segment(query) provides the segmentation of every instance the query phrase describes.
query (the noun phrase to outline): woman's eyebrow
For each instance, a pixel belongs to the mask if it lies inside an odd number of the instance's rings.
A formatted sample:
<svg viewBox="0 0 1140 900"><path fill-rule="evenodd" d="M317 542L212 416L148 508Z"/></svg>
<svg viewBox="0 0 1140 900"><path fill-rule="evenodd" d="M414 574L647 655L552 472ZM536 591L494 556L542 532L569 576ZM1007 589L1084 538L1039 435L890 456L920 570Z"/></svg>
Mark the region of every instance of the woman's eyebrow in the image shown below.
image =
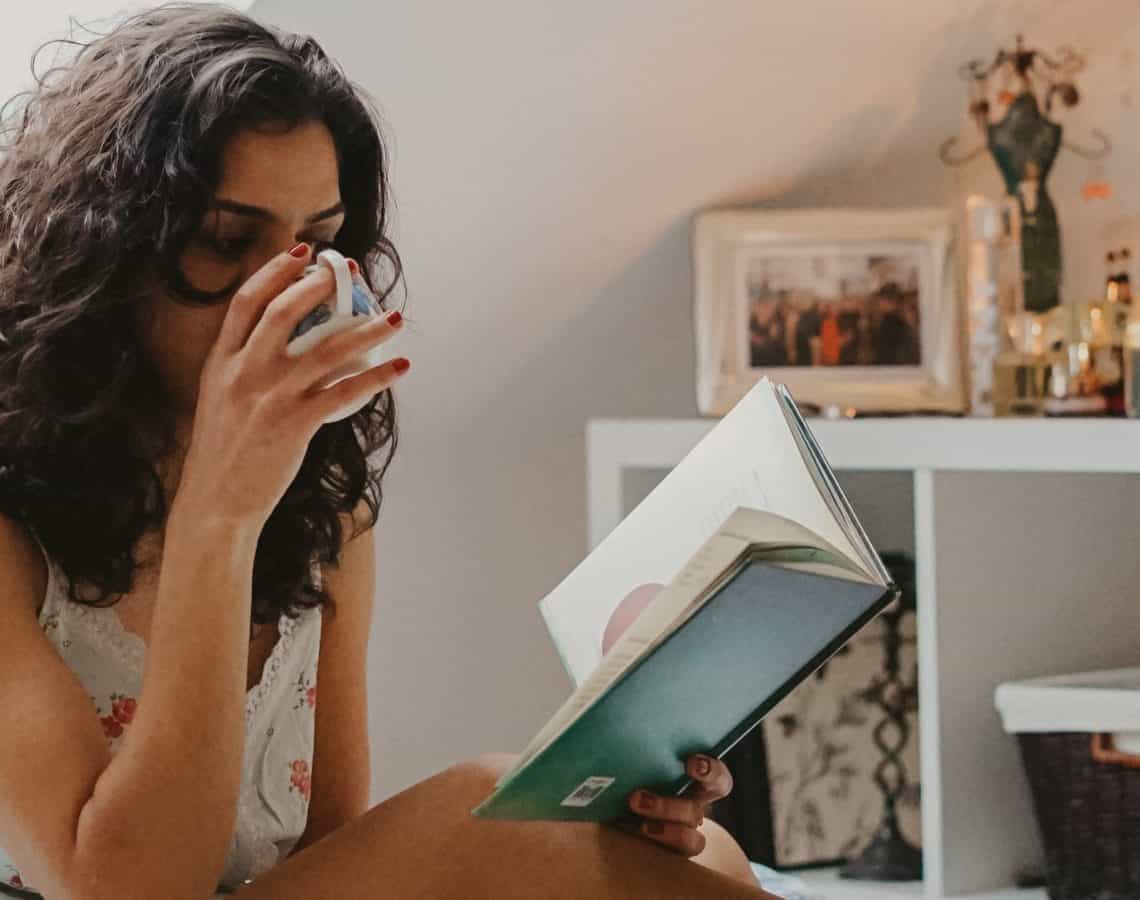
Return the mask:
<svg viewBox="0 0 1140 900"><path fill-rule="evenodd" d="M215 197L212 204L216 208L242 215L263 219L274 220L276 216L270 210L220 197ZM308 217L305 223L314 223L336 215L344 211L344 203L342 201L325 210Z"/></svg>

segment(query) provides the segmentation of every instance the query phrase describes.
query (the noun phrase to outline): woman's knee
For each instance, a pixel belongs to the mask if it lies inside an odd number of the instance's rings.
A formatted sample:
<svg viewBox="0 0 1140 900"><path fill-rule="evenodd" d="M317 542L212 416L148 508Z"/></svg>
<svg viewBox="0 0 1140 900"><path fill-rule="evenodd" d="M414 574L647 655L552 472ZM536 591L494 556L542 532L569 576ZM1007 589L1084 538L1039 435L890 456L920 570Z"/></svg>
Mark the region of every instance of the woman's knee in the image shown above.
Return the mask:
<svg viewBox="0 0 1140 900"><path fill-rule="evenodd" d="M465 798L478 797L478 803L492 792L500 778L512 768L518 757L514 754L500 753L487 753L475 758L458 763L441 772L438 777L448 782L458 795Z"/></svg>
<svg viewBox="0 0 1140 900"><path fill-rule="evenodd" d="M750 885L758 885L752 866L746 854L729 832L712 819L706 818L699 829L706 839L705 849L697 856L694 861Z"/></svg>
<svg viewBox="0 0 1140 900"><path fill-rule="evenodd" d="M484 777L491 776L497 781L504 774L512 768L519 758L518 754L506 753L486 753L459 765L473 768L482 772Z"/></svg>
<svg viewBox="0 0 1140 900"><path fill-rule="evenodd" d="M405 792L410 796L403 798L420 814L433 816L442 823L446 819L449 828L467 832L478 827L479 823L496 825L491 832L507 830L507 826L521 823L492 822L474 817L471 812L491 795L501 777L513 767L518 756L504 753L488 753L450 766Z"/></svg>

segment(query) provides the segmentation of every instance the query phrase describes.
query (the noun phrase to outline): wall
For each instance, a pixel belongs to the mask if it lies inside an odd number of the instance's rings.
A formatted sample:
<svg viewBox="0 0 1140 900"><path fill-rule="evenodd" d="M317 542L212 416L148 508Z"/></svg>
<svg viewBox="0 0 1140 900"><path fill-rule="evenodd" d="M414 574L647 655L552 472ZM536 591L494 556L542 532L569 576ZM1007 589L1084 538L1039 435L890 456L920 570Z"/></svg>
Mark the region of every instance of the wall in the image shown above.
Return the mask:
<svg viewBox="0 0 1140 900"><path fill-rule="evenodd" d="M112 27L117 17L158 5L161 0L36 0L36 3L21 3L18 14L12 14L12 3L5 4L3 28L0 32L0 104L19 92L31 89L35 85L31 66L32 55L46 42L72 37L80 41L89 40L94 33L103 33ZM41 77L57 59L55 54L65 48L55 44L41 49L33 71ZM247 10L254 0L222 0L237 9ZM66 57L61 52L60 63Z"/></svg>
<svg viewBox="0 0 1140 900"><path fill-rule="evenodd" d="M18 15L12 15L9 9L5 8L4 27L0 32L0 104L18 92L30 89L33 85L31 58L39 46L47 41L65 37L69 34L69 17L73 16L84 22L118 8L114 3L86 0L43 0L34 4L22 4ZM55 47L50 47L42 51L35 69L36 74L42 75L52 61ZM76 38L82 38L82 29L76 29Z"/></svg>
<svg viewBox="0 0 1140 900"><path fill-rule="evenodd" d="M379 581L369 669L376 800L460 759L490 749L519 749L566 695L569 686L543 628L535 602L575 565L585 550L584 426L591 416L694 416L690 217L708 205L955 204L967 189L999 190L997 175L986 160L952 173L936 159L940 140L955 133L972 140L958 64L993 52L1019 30L1048 48L1067 40L1090 54L1090 66L1078 81L1085 99L1067 121L1076 139L1100 126L1117 146L1103 170L1116 189L1112 200L1086 206L1079 188L1093 167L1070 153L1059 159L1051 183L1064 233L1070 297L1100 289L1103 225L1140 212L1140 128L1134 107L1140 16L1134 0L958 0L952 3L737 0L485 0L481 3L394 0L373 6L340 0L257 0L252 13L276 25L313 34L379 102L391 137L399 246L407 264L411 328L400 340L414 367L398 390L404 432L378 531Z"/></svg>

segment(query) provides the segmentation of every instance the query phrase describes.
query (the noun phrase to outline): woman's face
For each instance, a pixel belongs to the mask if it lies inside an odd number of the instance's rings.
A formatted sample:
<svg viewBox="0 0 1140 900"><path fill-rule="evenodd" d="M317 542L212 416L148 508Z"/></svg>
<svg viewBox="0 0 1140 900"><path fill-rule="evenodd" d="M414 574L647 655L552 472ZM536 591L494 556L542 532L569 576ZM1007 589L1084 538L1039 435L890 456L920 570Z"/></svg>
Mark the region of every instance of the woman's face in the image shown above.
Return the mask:
<svg viewBox="0 0 1140 900"><path fill-rule="evenodd" d="M209 208L181 258L182 271L191 285L203 291L218 291L236 279L239 286L271 258L303 240L316 245L332 243L344 220L333 136L322 122L307 122L283 134L250 130L236 134L223 149L220 180ZM146 301L138 310L140 332L145 349L174 399L176 419L192 418L196 403L200 373L225 318L232 294L210 306L197 306L181 303L169 296L155 281Z"/></svg>

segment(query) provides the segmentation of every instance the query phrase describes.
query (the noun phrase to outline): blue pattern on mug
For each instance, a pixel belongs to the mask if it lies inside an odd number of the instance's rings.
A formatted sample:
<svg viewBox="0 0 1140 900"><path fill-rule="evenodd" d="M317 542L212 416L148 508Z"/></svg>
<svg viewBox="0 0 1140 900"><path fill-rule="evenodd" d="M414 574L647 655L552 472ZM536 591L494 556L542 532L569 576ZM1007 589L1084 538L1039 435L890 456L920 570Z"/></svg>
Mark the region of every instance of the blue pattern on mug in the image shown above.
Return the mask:
<svg viewBox="0 0 1140 900"><path fill-rule="evenodd" d="M365 316L378 315L382 312L374 297L360 278L353 278L352 298L353 316L361 315ZM332 307L327 302L316 307L301 320L292 333L290 339L298 337L314 327L328 321L333 315Z"/></svg>

